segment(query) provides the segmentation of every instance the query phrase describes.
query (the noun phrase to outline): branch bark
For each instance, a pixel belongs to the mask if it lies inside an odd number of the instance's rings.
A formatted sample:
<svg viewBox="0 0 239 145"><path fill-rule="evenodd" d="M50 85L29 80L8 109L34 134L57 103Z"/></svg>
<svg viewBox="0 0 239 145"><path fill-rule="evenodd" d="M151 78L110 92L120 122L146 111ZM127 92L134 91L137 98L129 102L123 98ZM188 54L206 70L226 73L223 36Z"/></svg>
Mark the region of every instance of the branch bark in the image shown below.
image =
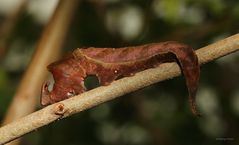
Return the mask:
<svg viewBox="0 0 239 145"><path fill-rule="evenodd" d="M71 98L48 106L42 109L20 119L16 121L6 125L0 128L0 144L6 143L17 138L38 128L39 128L59 119L65 118L72 115L93 107L128 93L139 89L155 83L181 75L180 69L176 63L165 63L156 68L150 69L137 73L135 76L122 78L114 82L108 86L102 86ZM237 34L220 41L202 48L196 51L196 53L198 56L200 64L203 64L211 61L223 56L239 50L239 34Z"/></svg>

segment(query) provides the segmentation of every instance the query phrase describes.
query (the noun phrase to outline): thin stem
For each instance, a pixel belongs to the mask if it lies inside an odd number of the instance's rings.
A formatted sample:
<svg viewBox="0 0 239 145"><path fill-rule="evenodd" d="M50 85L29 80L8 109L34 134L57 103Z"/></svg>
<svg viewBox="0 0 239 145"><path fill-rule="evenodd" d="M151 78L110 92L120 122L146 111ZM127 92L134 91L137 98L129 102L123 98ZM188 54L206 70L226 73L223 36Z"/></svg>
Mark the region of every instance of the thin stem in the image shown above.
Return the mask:
<svg viewBox="0 0 239 145"><path fill-rule="evenodd" d="M138 73L131 77L126 77L113 82L111 85L106 86L102 86L71 98L48 106L16 121L6 125L0 129L0 144L6 143L19 137L36 129L46 125L58 119L61 119L67 117L108 101L116 98L123 95L139 89L157 82L172 78L181 75L180 69L176 63L165 63L156 68L146 70ZM239 50L239 34L237 34L225 39L210 45L202 48L196 51L199 59L200 65L223 56Z"/></svg>

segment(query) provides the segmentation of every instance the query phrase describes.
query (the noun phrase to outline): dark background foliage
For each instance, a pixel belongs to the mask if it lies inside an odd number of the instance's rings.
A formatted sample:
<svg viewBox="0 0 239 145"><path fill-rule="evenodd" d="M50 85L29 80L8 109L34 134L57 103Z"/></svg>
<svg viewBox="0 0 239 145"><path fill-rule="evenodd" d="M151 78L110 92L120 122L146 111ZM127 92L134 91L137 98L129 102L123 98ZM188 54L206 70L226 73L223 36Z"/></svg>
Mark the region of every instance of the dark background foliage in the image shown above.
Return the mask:
<svg viewBox="0 0 239 145"><path fill-rule="evenodd" d="M22 144L32 144L39 145L43 144L74 145L78 144L91 145L95 144L104 145L180 145L214 145L227 144L234 145L239 144L239 76L239 57L237 52L205 65L201 66L201 76L197 100L199 108L204 115L200 118L193 116L189 110L187 99L187 94L184 79L180 77L153 85L146 88L124 96L68 118L51 124L27 135ZM184 0L182 1L172 0L83 0L79 5L65 43L64 52L63 56L70 52L75 48L91 46L98 47L120 47L161 41L174 40L186 43L197 49L231 35L238 33L239 27L239 1L233 0ZM2 120L27 65L30 61L36 44L45 25L37 20L32 12L26 11L21 17L14 31L8 40L9 46L5 54L0 60L0 120ZM97 81L95 78L88 78L85 85L90 89L96 87ZM0 27L6 15L3 12L0 16Z"/></svg>

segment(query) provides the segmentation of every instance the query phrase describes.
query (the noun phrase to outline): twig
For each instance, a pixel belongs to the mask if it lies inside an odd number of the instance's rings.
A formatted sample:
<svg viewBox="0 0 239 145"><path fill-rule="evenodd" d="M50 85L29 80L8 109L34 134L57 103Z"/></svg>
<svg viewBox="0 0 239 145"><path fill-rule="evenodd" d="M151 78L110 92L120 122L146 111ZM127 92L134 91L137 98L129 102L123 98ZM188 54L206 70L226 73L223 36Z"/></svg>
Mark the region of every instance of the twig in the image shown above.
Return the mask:
<svg viewBox="0 0 239 145"><path fill-rule="evenodd" d="M176 63L165 63L156 68L150 69L137 73L135 76L122 78L114 82L108 86L102 86L71 98L60 102L55 104L50 105L44 108L29 115L7 125L1 128L0 129L0 144L6 143L34 130L41 127L46 125L58 119L61 119L103 103L107 101L115 99L115 98L139 89L157 82L172 78L181 75L180 69ZM208 62L223 56L236 51L239 50L239 34L235 35L215 43L200 49L196 51L197 55L198 55L200 64Z"/></svg>
<svg viewBox="0 0 239 145"><path fill-rule="evenodd" d="M54 61L59 55L68 30L70 24L70 20L72 19L74 11L76 8L78 0L70 0L72 1L61 0L58 5L52 17L46 27L42 35L35 53L31 62L21 81L16 93L11 103L7 113L3 122L4 125L11 122L33 112L39 99L35 96L39 96L39 89L43 81L47 74L46 66L50 63ZM15 145L18 144L18 141L10 143Z"/></svg>

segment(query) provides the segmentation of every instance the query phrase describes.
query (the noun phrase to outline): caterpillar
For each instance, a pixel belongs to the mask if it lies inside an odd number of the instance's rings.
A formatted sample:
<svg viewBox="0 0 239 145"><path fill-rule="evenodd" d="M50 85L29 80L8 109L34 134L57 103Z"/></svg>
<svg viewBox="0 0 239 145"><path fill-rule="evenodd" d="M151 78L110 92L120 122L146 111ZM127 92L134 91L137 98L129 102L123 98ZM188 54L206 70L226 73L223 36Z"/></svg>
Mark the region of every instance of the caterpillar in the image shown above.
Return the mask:
<svg viewBox="0 0 239 145"><path fill-rule="evenodd" d="M43 106L47 105L64 100L71 97L82 93L86 91L84 84L84 79L90 75L94 75L98 78L100 85L108 85L115 80L124 77L132 76L136 73L147 69L156 67L163 63L170 62L176 62L178 63L185 78L188 91L189 101L190 107L193 114L199 115L199 114L196 108L195 98L198 86L199 79L200 75L200 68L197 56L192 48L187 45L177 42L171 41L167 41L169 42L154 43L137 46L128 47L120 48L93 48L95 47L83 48L74 50L72 54L68 57L50 64L47 68L52 74L55 82L52 90L50 92L48 88L48 83L44 83L42 86L41 95L41 103Z"/></svg>

